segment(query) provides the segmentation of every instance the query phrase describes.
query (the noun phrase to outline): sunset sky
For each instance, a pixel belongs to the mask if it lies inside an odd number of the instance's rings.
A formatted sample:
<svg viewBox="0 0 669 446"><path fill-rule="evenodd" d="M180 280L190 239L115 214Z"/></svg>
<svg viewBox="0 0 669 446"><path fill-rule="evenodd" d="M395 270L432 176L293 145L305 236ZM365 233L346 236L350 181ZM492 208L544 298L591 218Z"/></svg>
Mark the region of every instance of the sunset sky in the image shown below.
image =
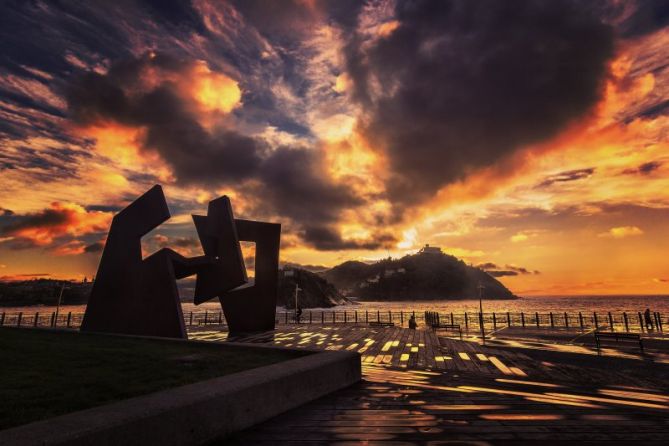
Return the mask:
<svg viewBox="0 0 669 446"><path fill-rule="evenodd" d="M0 13L0 277L4 279L93 277L112 215L156 183L163 185L173 218L144 238L147 254L167 245L187 255L202 253L190 215L205 212L208 200L227 193L238 217L283 223L281 260L300 264L332 266L348 259L369 260L412 253L427 243L492 272L516 294L669 294L669 1L660 1L324 1L142 1L2 2Z"/></svg>

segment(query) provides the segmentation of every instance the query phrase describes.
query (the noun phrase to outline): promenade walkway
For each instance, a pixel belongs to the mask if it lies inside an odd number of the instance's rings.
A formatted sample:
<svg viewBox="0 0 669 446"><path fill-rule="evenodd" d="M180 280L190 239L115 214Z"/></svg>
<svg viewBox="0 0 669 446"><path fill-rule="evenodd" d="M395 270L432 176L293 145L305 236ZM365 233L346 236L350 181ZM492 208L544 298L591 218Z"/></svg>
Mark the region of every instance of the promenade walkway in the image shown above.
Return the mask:
<svg viewBox="0 0 669 446"><path fill-rule="evenodd" d="M361 353L363 364L363 382L301 407L239 434L224 444L285 444L306 445L327 444L436 445L459 444L486 445L578 440L585 443L628 444L635 442L666 445L669 440L669 367L662 363L662 353L654 350L644 358L633 351L607 350L601 358L591 347L526 340L490 339L485 347L474 337L464 340L437 336L432 331L336 324L320 326L281 325L276 331L228 339L241 342L270 343L287 347L354 350ZM227 333L206 327L190 331L191 339L226 341Z"/></svg>

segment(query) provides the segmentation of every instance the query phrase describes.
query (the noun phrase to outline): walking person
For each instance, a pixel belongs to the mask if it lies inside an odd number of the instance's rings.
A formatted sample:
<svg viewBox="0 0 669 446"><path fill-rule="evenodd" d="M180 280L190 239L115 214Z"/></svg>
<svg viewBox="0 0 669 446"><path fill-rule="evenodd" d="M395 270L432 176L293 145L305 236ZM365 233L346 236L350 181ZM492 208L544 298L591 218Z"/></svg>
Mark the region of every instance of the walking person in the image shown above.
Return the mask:
<svg viewBox="0 0 669 446"><path fill-rule="evenodd" d="M417 327L417 323L415 317L415 315L412 315L409 320L408 323L409 328L415 330Z"/></svg>
<svg viewBox="0 0 669 446"><path fill-rule="evenodd" d="M644 317L645 325L647 330L652 330L654 329L651 314L651 312L649 308L647 308L644 313Z"/></svg>

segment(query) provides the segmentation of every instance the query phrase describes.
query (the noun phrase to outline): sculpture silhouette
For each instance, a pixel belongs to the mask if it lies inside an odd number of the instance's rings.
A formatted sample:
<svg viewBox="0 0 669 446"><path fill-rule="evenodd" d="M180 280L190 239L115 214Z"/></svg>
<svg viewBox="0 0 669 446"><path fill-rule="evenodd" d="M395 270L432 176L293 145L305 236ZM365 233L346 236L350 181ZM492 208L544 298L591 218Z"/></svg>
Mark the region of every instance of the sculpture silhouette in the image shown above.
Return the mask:
<svg viewBox="0 0 669 446"><path fill-rule="evenodd" d="M168 248L162 249L142 260L141 237L171 217L161 187L156 185L116 215L113 219L81 327L82 331L104 332L169 337L187 338L176 280L196 274L195 304L199 304L215 297L221 300L230 331L252 331L269 330L274 328L277 291L280 225L244 220L235 220L229 198L224 196L210 202L207 216L192 215L204 252L203 256L187 258ZM256 280L253 286L234 289L248 282L239 241L241 240L256 241Z"/></svg>
<svg viewBox="0 0 669 446"><path fill-rule="evenodd" d="M230 200L226 195L209 202L207 216L192 215L192 217L205 255L209 256L213 261L199 269L197 277L194 303L199 304L221 295L232 288L245 284L248 280L238 237Z"/></svg>
<svg viewBox="0 0 669 446"><path fill-rule="evenodd" d="M255 267L255 279L253 285L241 287L219 296L227 320L230 333L273 330L275 326L276 307L278 286L278 272L281 224L278 224L236 219L235 223L240 240L256 242Z"/></svg>

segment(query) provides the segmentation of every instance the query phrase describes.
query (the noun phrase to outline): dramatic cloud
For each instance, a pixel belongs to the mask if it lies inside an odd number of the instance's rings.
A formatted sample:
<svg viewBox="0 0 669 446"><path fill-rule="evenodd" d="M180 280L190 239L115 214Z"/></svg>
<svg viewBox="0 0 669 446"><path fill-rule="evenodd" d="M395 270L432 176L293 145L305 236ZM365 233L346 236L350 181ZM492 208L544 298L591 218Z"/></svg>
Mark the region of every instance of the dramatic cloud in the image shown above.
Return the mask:
<svg viewBox="0 0 669 446"><path fill-rule="evenodd" d="M206 109L228 113L240 98L238 89L233 81L221 75L212 78L210 71L199 62L179 60L166 55L147 53L143 57L121 61L113 65L105 75L92 72L71 84L68 96L68 106L70 115L75 122L83 126L103 125L109 121L129 127L141 129L140 148L146 151L156 151L170 166L177 180L184 183L211 183L213 178L219 183L231 183L249 177L256 172L261 161L261 153L264 148L255 140L228 129L220 129L211 133L198 119L197 103L203 104ZM218 82L222 86L213 92L211 82ZM202 85L201 89L193 88L193 84Z"/></svg>
<svg viewBox="0 0 669 446"><path fill-rule="evenodd" d="M326 251L353 249L363 249L374 250L393 246L397 241L393 234L383 233L376 235L370 239L362 240L343 240L338 232L326 226L306 226L303 237L306 242L311 244L318 249Z"/></svg>
<svg viewBox="0 0 669 446"><path fill-rule="evenodd" d="M397 27L390 33L370 42L355 34L347 48L349 74L354 84L354 96L367 111L368 117L362 126L367 137L385 149L392 170L388 186L389 195L400 207L428 198L445 185L464 178L473 169L489 166L522 147L549 138L588 112L600 97L614 47L613 29L577 2L526 1L510 3L490 1L453 1L396 2Z"/></svg>
<svg viewBox="0 0 669 446"><path fill-rule="evenodd" d="M140 58L122 61L112 66L107 74L90 73L72 84L68 97L69 110L73 120L83 127L103 126L108 122L137 129L141 152L156 153L169 165L178 183L185 185L234 186L247 190L258 203L256 209L290 218L305 229L305 240L318 248L357 247L358 242L345 242L336 231L333 236L340 241L323 243L310 235L314 230L331 232L340 218L341 211L364 203L350 188L329 180L321 153L317 148L281 146L272 150L263 138L247 136L225 127L225 119L217 121L220 126L208 129L206 115L214 109L220 119L232 111L241 98L235 82L220 74L213 73L200 62L179 60L166 55L150 53ZM360 247L380 246L379 241L360 242Z"/></svg>
<svg viewBox="0 0 669 446"><path fill-rule="evenodd" d="M111 214L96 211L88 212L82 207L75 204L53 202L50 207L39 212L21 215L13 214L0 218L0 237L5 238L18 248L36 246L45 246L50 244L57 238L64 236L79 236L108 230L111 219Z"/></svg>
<svg viewBox="0 0 669 446"><path fill-rule="evenodd" d="M146 254L166 245L193 256L202 253L189 215L203 212L209 199L225 194L232 198L237 217L281 222L283 262L331 266L347 259L372 260L414 252L429 241L468 262L495 261L490 271L512 284L517 294L666 292L666 285L651 278L664 278L662 241L667 235L669 177L666 173L669 123L669 31L666 0L547 1L441 0L230 0L156 1L122 0L110 8L100 2L14 2L0 7L0 191L0 256L5 276L51 270L60 277L92 276L104 242L105 223L89 229L85 223L117 212L155 183L163 184L173 218L143 240ZM80 204L73 216L49 203ZM515 264L537 266L539 274Z"/></svg>

